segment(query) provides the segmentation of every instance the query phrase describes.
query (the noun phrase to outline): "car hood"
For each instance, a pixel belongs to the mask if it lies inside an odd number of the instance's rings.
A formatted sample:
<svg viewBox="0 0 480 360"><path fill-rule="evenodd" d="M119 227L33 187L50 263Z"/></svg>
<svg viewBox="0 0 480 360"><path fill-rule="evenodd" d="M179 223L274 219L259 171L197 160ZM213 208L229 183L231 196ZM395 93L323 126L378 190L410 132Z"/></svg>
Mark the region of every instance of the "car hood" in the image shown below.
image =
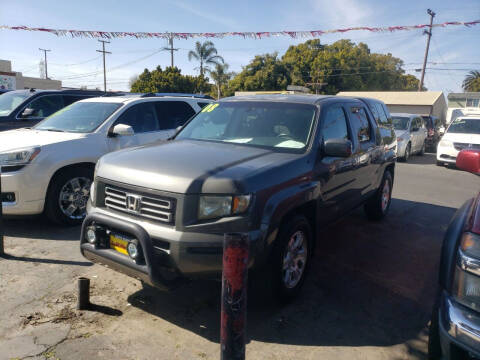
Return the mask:
<svg viewBox="0 0 480 360"><path fill-rule="evenodd" d="M259 148L225 143L185 140L176 140L160 144L153 144L136 148L123 150L105 155L100 160L96 175L103 178L123 183L151 189L187 194L210 193L243 193L250 190L245 181L247 177L258 175L259 171L269 167L278 169L281 165L298 157L296 154L280 153Z"/></svg>
<svg viewBox="0 0 480 360"><path fill-rule="evenodd" d="M452 133L448 133L448 132L441 138L447 140L454 142L463 143L465 143L480 144L480 134L472 134Z"/></svg>
<svg viewBox="0 0 480 360"><path fill-rule="evenodd" d="M408 131L406 130L395 130L395 133L396 137L403 137L404 135L406 136L408 135Z"/></svg>
<svg viewBox="0 0 480 360"><path fill-rule="evenodd" d="M1 132L0 133L0 152L34 146L42 146L67 141L73 140L85 137L85 134L61 132L41 131L33 129L19 129Z"/></svg>

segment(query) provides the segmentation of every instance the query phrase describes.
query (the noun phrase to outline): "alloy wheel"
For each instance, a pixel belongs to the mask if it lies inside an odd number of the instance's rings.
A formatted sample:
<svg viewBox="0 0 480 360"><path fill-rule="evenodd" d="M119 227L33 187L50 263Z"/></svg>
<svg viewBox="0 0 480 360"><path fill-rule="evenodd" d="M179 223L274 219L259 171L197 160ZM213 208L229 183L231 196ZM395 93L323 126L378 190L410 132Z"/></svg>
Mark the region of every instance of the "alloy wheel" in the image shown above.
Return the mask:
<svg viewBox="0 0 480 360"><path fill-rule="evenodd" d="M308 253L307 246L306 236L304 232L299 230L292 234L288 242L283 259L282 276L283 281L286 288L291 289L298 285L305 271Z"/></svg>
<svg viewBox="0 0 480 360"><path fill-rule="evenodd" d="M58 201L62 213L72 220L78 220L84 218L86 214L86 207L89 196L91 181L90 179L83 177L76 177L69 180L61 189Z"/></svg>
<svg viewBox="0 0 480 360"><path fill-rule="evenodd" d="M390 195L391 189L390 184L388 180L386 180L383 187L382 191L381 202L381 207L383 214L387 210L390 200L391 193Z"/></svg>

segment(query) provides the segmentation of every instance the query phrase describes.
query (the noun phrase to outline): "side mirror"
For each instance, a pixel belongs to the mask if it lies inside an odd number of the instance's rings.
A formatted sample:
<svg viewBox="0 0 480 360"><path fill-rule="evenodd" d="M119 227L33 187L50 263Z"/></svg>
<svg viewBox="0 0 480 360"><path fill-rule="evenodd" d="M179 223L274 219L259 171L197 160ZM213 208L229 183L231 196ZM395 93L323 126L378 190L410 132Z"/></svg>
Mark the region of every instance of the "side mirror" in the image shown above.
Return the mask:
<svg viewBox="0 0 480 360"><path fill-rule="evenodd" d="M30 108L26 108L21 114L21 118L26 118L30 117L35 114L35 109Z"/></svg>
<svg viewBox="0 0 480 360"><path fill-rule="evenodd" d="M459 169L470 172L475 174L480 175L480 151L468 150L461 150L457 156L456 161L456 165Z"/></svg>
<svg viewBox="0 0 480 360"><path fill-rule="evenodd" d="M352 155L352 141L345 139L330 139L324 142L324 155L332 157L342 157L346 158Z"/></svg>
<svg viewBox="0 0 480 360"><path fill-rule="evenodd" d="M110 130L109 136L113 137L120 136L130 136L134 135L134 131L132 127L130 125L122 124L118 124L116 125L115 125L111 131Z"/></svg>

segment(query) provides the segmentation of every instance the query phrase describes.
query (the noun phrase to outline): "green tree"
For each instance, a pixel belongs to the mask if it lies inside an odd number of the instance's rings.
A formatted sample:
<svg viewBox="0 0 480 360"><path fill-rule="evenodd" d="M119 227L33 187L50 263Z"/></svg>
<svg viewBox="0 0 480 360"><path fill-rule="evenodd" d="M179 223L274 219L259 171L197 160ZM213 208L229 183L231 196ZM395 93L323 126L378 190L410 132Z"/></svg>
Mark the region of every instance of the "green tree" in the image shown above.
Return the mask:
<svg viewBox="0 0 480 360"><path fill-rule="evenodd" d="M195 50L189 50L188 56L189 62L193 59L197 60L200 64L199 68L200 72L200 75L204 75L208 71L210 70L210 65L216 65L220 64L224 62L223 58L217 54L217 51L212 41L207 41L203 43L197 41L195 45Z"/></svg>
<svg viewBox="0 0 480 360"><path fill-rule="evenodd" d="M221 89L227 84L230 79L234 74L233 72L228 72L229 65L225 63L226 64L216 64L214 70L209 71L209 73L216 86L217 90L217 99L219 99L221 95Z"/></svg>
<svg viewBox="0 0 480 360"><path fill-rule="evenodd" d="M146 68L131 85L131 91L144 93L153 92L172 92L195 93L205 93L211 91L211 86L208 82L208 78L206 78L202 75L198 76L184 75L181 74L181 70L176 67L168 67L164 70L159 66L154 70L150 71Z"/></svg>
<svg viewBox="0 0 480 360"><path fill-rule="evenodd" d="M239 73L229 82L227 91L230 95L235 91L253 91L262 90L266 91L273 90L285 90L290 83L290 75L288 69L278 57L277 53L270 54L258 55Z"/></svg>
<svg viewBox="0 0 480 360"><path fill-rule="evenodd" d="M476 92L480 91L480 71L476 70L472 71L470 71L465 78L462 85L464 91L469 92Z"/></svg>
<svg viewBox="0 0 480 360"><path fill-rule="evenodd" d="M335 94L340 91L347 90L416 90L418 86L418 79L412 75L406 75L403 69L403 61L389 54L382 54L372 53L366 44L362 43L356 44L348 40L341 40L329 45L322 45L319 40L315 39L290 47L280 60L276 54L258 56L240 73L230 81L229 88L235 91L274 90L284 90L288 84L307 86L314 88L320 83L327 84L321 87L321 93Z"/></svg>

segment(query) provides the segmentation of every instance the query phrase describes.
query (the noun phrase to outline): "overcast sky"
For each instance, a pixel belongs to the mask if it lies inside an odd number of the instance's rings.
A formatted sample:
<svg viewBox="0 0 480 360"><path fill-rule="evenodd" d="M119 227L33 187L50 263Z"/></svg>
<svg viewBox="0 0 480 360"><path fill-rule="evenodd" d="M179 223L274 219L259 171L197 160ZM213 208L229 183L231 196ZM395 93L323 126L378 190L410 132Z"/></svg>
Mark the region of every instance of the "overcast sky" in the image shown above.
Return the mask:
<svg viewBox="0 0 480 360"><path fill-rule="evenodd" d="M470 21L480 19L480 0L427 0L380 1L376 0L278 0L274 1L250 0L240 2L216 1L158 0L124 1L110 0L54 1L0 0L0 25L18 25L64 29L117 31L178 32L321 30L358 26L380 26L424 24L430 21L425 9L432 8L437 14L434 22L457 21ZM0 58L12 61L14 71L20 71L29 76L39 76L39 61L43 56L38 47L50 49L48 65L49 77L62 80L64 86L103 87L102 58L95 50L102 46L97 40L56 36L48 33L0 30ZM461 91L461 82L469 69L480 69L480 25L469 28L464 27L434 28L428 66L425 83L429 90ZM168 45L166 41L154 39L113 39L106 49L113 53L107 56L107 71L108 89L128 91L128 82L131 77L142 72L144 68L164 67L170 64L170 53L159 50ZM342 38L365 42L373 52L390 53L404 61L407 72L420 76L414 69L422 67L426 39L421 30L390 33L373 33L362 31L322 36L321 43L329 44ZM213 39L218 50L233 71L239 71L257 54L276 52L282 55L289 46L306 40L281 37L257 40L238 38ZM197 63L187 61L188 50L192 49L196 40L178 40L173 44L180 49L175 54L175 64L186 74L198 74ZM76 76L96 72L89 76L71 78Z"/></svg>

